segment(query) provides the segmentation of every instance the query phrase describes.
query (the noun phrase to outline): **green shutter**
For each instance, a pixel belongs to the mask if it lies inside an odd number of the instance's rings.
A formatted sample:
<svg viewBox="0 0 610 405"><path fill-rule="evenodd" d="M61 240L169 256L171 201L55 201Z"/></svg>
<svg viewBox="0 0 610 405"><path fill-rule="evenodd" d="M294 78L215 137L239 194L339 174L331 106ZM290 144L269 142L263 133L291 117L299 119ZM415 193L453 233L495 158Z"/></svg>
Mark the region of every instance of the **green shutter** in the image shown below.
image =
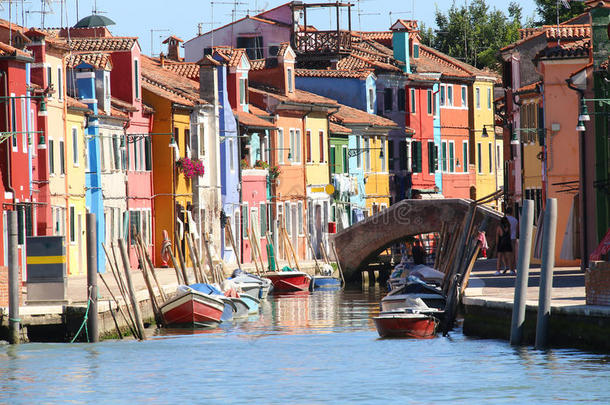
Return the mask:
<svg viewBox="0 0 610 405"><path fill-rule="evenodd" d="M464 172L468 172L469 157L468 154L468 145L467 143L463 143L463 170Z"/></svg>
<svg viewBox="0 0 610 405"><path fill-rule="evenodd" d="M454 145L455 144L451 143L449 145L449 156L450 172L454 172L455 168L455 158Z"/></svg>
<svg viewBox="0 0 610 405"><path fill-rule="evenodd" d="M265 203L260 203L260 211L259 209L260 215L260 224L261 228L259 237L264 238L266 234L267 230L267 214L266 207Z"/></svg>
<svg viewBox="0 0 610 405"><path fill-rule="evenodd" d="M435 159L435 149L434 142L428 142L428 159L429 173L431 174L435 173L436 162Z"/></svg>
<svg viewBox="0 0 610 405"><path fill-rule="evenodd" d="M152 170L152 163L151 154L152 156L151 139L148 135L145 139L145 162L147 172Z"/></svg>
<svg viewBox="0 0 610 405"><path fill-rule="evenodd" d="M23 206L19 206L17 207L18 229L18 245L23 245L25 242L25 234L24 230L25 230L24 222L25 222L24 208Z"/></svg>

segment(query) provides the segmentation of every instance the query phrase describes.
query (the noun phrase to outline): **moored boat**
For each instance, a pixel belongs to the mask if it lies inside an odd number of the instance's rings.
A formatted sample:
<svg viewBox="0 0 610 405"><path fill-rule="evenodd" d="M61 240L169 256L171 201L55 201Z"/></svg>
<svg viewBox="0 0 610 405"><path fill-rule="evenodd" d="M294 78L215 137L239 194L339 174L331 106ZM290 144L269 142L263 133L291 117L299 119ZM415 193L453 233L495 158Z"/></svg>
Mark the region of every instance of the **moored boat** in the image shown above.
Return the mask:
<svg viewBox="0 0 610 405"><path fill-rule="evenodd" d="M330 276L321 276L317 275L311 277L311 282L310 284L311 290L320 290L318 289L330 290L341 289L341 280L338 278Z"/></svg>
<svg viewBox="0 0 610 405"><path fill-rule="evenodd" d="M250 294L241 293L240 295L239 293L239 298L247 305L248 309L248 314L258 314L259 310L260 300L249 295Z"/></svg>
<svg viewBox="0 0 610 405"><path fill-rule="evenodd" d="M379 336L383 338L388 337L401 337L424 338L430 338L435 336L438 323L437 319L429 314L416 312L392 312L386 313L382 312L379 316L374 318L375 325L377 329Z"/></svg>
<svg viewBox="0 0 610 405"><path fill-rule="evenodd" d="M268 278L273 285L273 292L279 292L308 291L311 279L311 277L306 273L299 271L291 270L289 271L282 271L265 273L264 277Z"/></svg>
<svg viewBox="0 0 610 405"><path fill-rule="evenodd" d="M249 295L255 298L262 299L266 298L272 286L270 280L245 272L238 269L233 272L232 278L227 279L239 287L240 291Z"/></svg>
<svg viewBox="0 0 610 405"><path fill-rule="evenodd" d="M409 276L409 282L393 290L381 300L381 311L391 311L409 307L408 300L419 298L430 308L444 309L446 304L446 297L439 288L425 283L415 277Z"/></svg>
<svg viewBox="0 0 610 405"><path fill-rule="evenodd" d="M163 304L160 309L166 324L170 326L209 327L215 327L221 322L221 318L225 309L225 304L220 297L215 297L185 286L181 286L177 295Z"/></svg>

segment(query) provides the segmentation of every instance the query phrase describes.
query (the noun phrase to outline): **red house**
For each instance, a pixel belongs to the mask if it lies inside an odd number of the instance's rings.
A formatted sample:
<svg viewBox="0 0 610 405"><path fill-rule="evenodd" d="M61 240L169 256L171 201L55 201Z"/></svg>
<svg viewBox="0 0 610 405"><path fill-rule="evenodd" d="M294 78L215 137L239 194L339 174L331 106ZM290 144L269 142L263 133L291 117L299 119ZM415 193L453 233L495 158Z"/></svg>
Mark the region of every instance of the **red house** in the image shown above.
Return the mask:
<svg viewBox="0 0 610 405"><path fill-rule="evenodd" d="M412 171L412 191L432 191L435 187L435 173L438 168L438 161L436 157L438 152L434 142L434 117L437 107L434 101L435 96L433 87L438 81L431 76L426 76L414 74L409 74L406 89L406 126L416 131L412 137L411 149L412 153L411 165Z"/></svg>
<svg viewBox="0 0 610 405"><path fill-rule="evenodd" d="M25 249L25 236L34 234L33 219L34 212L33 207L34 198L30 188L30 171L29 156L36 142L34 133L29 132L36 130L30 118L33 111L37 111L36 102L29 98L26 76L26 64L35 61L30 54L7 44L0 42L0 78L3 82L0 86L0 95L3 106L0 110L0 174L0 202L2 206L2 232L0 232L0 266L8 266L8 239L7 216L6 211L17 210L19 221L19 257L23 258L23 249ZM25 262L21 258L19 262L20 268L25 269Z"/></svg>

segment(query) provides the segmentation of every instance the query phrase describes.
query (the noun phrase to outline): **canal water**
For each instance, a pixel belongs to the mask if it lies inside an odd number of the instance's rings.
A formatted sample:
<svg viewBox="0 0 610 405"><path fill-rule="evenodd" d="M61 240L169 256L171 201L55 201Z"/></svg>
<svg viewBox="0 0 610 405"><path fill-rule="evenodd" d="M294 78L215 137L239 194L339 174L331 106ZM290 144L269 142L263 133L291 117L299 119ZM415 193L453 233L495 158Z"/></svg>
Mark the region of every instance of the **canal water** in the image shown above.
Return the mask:
<svg viewBox="0 0 610 405"><path fill-rule="evenodd" d="M349 404L429 404L436 403L469 404L573 403L610 402L610 356L566 349L539 351L528 348L513 348L504 341L478 339L465 337L458 328L448 336L425 340L405 339L380 340L371 319L378 311L379 301L383 294L378 288L363 291L317 292L312 294L271 297L263 303L261 315L206 331L178 330L155 331L148 341L105 341L98 344L26 344L16 347L0 346L0 403L15 404L175 404L313 404L326 403Z"/></svg>

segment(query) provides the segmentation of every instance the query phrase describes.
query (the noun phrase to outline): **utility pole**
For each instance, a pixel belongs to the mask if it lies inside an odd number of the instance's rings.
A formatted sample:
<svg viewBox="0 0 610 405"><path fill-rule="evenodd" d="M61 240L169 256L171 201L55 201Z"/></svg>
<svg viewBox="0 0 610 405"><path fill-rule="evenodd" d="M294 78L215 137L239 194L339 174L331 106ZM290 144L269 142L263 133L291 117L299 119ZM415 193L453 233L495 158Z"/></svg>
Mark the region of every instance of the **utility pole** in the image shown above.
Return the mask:
<svg viewBox="0 0 610 405"><path fill-rule="evenodd" d="M19 282L18 245L18 215L17 211L7 211L8 239L8 273L9 307L9 340L11 344L20 344L19 334L20 330L19 308L20 298Z"/></svg>

